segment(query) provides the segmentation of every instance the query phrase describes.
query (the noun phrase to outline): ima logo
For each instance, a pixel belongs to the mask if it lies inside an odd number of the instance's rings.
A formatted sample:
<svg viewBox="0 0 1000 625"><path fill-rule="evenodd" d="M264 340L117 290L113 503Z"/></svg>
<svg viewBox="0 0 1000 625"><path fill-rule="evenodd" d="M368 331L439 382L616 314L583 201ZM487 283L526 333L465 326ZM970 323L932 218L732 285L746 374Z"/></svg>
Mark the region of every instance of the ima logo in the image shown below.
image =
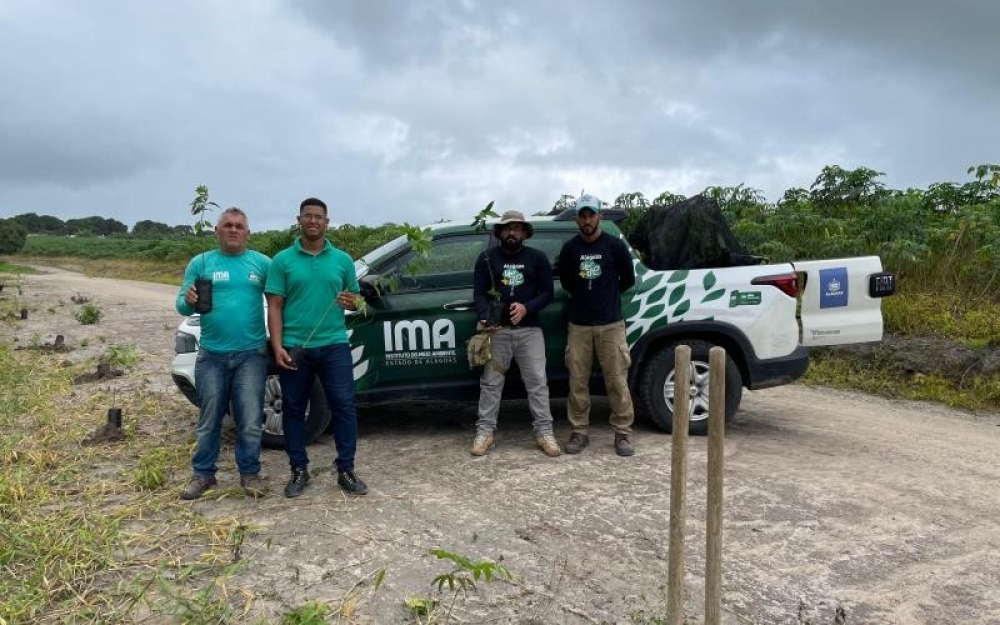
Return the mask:
<svg viewBox="0 0 1000 625"><path fill-rule="evenodd" d="M394 323L388 321L383 323L385 352L421 351L448 349L454 349L456 345L456 336L454 323L448 319L437 319L431 324L424 320L407 320Z"/></svg>

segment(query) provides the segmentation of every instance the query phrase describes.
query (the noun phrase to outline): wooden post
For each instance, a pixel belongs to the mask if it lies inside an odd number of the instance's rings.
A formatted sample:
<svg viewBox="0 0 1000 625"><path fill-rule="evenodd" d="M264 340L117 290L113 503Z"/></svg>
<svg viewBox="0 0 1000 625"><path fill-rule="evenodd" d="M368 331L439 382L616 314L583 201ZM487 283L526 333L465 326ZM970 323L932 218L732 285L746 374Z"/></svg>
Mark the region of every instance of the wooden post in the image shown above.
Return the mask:
<svg viewBox="0 0 1000 625"><path fill-rule="evenodd" d="M721 591L722 569L721 565L723 494L725 409L725 376L726 354L724 348L716 346L710 349L709 425L708 430L707 471L706 539L705 604L705 625L719 625L721 616Z"/></svg>
<svg viewBox="0 0 1000 625"><path fill-rule="evenodd" d="M690 366L691 350L688 345L678 345L675 349L672 437L671 487L668 572L667 625L682 625L684 621L684 587L685 577L684 554L684 542L686 507L686 478L687 444L689 425L691 374Z"/></svg>

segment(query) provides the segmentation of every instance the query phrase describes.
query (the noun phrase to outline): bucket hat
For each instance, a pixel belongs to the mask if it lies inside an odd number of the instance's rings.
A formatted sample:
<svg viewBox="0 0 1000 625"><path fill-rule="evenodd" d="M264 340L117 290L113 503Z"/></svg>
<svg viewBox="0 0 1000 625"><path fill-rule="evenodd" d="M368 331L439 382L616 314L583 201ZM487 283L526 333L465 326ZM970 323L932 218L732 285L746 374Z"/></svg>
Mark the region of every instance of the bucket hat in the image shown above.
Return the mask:
<svg viewBox="0 0 1000 625"><path fill-rule="evenodd" d="M500 238L500 230L505 226L512 223L519 223L523 225L526 231L525 239L530 238L533 234L533 226L528 222L520 211L512 210L504 212L499 222L494 225L493 232L496 237Z"/></svg>

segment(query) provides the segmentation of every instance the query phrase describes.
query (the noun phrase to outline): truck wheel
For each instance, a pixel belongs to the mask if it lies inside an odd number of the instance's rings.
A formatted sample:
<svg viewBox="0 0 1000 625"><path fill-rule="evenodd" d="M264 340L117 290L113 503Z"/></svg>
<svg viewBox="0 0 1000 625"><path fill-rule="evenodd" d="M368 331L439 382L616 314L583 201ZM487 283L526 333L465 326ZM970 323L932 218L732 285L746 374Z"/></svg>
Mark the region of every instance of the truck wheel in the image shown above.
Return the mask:
<svg viewBox="0 0 1000 625"><path fill-rule="evenodd" d="M282 421L283 410L282 395L278 375L269 375L266 380L262 429L262 446L273 449L284 449L284 437ZM310 401L306 409L306 444L310 443L325 431L331 419L331 414L327 406L324 393L320 383L317 378L313 384L310 397Z"/></svg>
<svg viewBox="0 0 1000 625"><path fill-rule="evenodd" d="M688 344L691 348L691 377L689 434L694 435L706 435L708 430L709 372L709 351L713 345L703 341L690 341L670 344L655 354L644 368L639 385L639 403L642 410L656 425L668 433L672 431L673 410L675 394L674 381L675 377L674 364L675 349L678 344ZM740 404L742 392L742 380L740 372L731 356L727 352L725 365L726 379L725 406L725 420L727 424L732 420Z"/></svg>

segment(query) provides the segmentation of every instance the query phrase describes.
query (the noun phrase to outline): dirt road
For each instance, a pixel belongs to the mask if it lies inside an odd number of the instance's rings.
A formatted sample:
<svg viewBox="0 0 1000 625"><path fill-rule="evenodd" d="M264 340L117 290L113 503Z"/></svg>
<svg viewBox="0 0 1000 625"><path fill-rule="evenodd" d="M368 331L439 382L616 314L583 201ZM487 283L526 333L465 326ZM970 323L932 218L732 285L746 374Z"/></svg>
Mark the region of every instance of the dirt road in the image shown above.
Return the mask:
<svg viewBox="0 0 1000 625"><path fill-rule="evenodd" d="M454 616L466 623L626 623L663 616L662 588L667 575L670 437L641 422L636 429L637 454L628 460L614 456L605 403L598 403L591 446L580 455L548 459L533 447L525 404L509 401L501 414L498 448L482 460L468 456L475 408L462 405L393 406L363 410L357 470L372 488L368 498L346 499L329 475L334 448L328 435L310 448L315 478L303 497L289 501L279 495L287 473L284 452L266 451L262 460L273 495L259 502L230 498L184 503L211 517L238 518L261 528L246 542L253 564L229 583L253 597L249 615L275 619L288 610L314 599L337 607L350 594L355 622L396 623L406 621L405 597L433 595L430 579L449 568L426 553L437 546L466 556L499 560L515 575L512 583L485 584L456 603ZM727 434L723 584L726 623L1000 623L1000 416L974 416L934 406L796 385L744 395L742 409ZM135 343L145 355L142 372L156 391L175 396L169 377L173 329L180 317L173 311L173 287L95 279L56 272L26 277L25 300L37 309L17 329L19 343L63 333L69 345L101 335ZM686 613L697 623L702 613L705 439L690 440ZM91 296L106 313L99 325L79 326L58 303L76 292ZM236 483L229 445L223 448L220 483ZM564 404L554 401L558 438L567 436ZM195 423L194 407L161 416ZM366 579L384 566L385 582L376 593ZM178 491L188 474L180 466L173 477ZM71 358L85 357L90 347L70 353Z"/></svg>

